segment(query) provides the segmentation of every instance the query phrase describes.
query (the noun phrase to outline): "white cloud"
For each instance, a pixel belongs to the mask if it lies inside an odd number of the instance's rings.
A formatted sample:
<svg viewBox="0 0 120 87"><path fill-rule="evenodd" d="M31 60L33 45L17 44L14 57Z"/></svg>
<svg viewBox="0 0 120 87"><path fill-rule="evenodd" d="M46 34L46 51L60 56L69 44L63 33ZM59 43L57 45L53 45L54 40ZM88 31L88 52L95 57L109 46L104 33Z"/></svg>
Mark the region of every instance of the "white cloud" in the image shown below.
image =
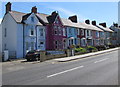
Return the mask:
<svg viewBox="0 0 120 87"><path fill-rule="evenodd" d="M86 17L83 16L79 13L74 12L66 9L65 8L57 7L47 7L58 11L59 11L63 13L68 16L70 16L77 15L78 21L82 21L86 20Z"/></svg>

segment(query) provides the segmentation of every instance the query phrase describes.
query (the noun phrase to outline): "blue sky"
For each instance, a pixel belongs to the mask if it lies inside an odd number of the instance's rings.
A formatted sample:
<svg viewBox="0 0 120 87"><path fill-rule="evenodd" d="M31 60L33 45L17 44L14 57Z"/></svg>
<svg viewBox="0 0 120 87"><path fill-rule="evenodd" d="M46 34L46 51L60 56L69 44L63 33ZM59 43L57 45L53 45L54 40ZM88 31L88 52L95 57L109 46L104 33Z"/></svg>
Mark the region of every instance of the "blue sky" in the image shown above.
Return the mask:
<svg viewBox="0 0 120 87"><path fill-rule="evenodd" d="M35 2L37 3L33 2L13 2L12 5L12 10L28 13L31 12L31 8L34 6L36 6L38 8L38 12L42 13L49 14L53 11L58 11L61 17L66 18L70 17L68 16L77 15L80 22L81 20L82 22L87 19L90 19L92 22L92 20L96 20L97 22L97 24L102 22L106 22L108 26L109 27L113 22L117 22L118 20L118 3L116 2ZM1 14L0 18L2 18L5 12L5 6L6 2L3 2L2 5L2 16Z"/></svg>

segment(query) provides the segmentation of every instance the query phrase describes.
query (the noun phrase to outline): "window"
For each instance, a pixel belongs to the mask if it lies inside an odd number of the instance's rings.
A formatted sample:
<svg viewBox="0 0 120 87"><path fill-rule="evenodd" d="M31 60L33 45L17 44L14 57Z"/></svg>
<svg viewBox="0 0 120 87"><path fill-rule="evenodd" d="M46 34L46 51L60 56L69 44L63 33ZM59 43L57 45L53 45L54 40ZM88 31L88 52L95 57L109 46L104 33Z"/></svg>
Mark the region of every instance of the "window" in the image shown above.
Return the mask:
<svg viewBox="0 0 120 87"><path fill-rule="evenodd" d="M96 36L99 37L99 33L100 32L96 31Z"/></svg>
<svg viewBox="0 0 120 87"><path fill-rule="evenodd" d="M58 48L58 41L55 41L55 48Z"/></svg>
<svg viewBox="0 0 120 87"><path fill-rule="evenodd" d="M74 40L72 38L71 40L72 46L74 44Z"/></svg>
<svg viewBox="0 0 120 87"><path fill-rule="evenodd" d="M87 36L90 36L89 31L88 29L87 32Z"/></svg>
<svg viewBox="0 0 120 87"><path fill-rule="evenodd" d="M31 50L34 50L34 42L31 42Z"/></svg>
<svg viewBox="0 0 120 87"><path fill-rule="evenodd" d="M43 43L45 42L40 42L41 45L45 44Z"/></svg>
<svg viewBox="0 0 120 87"><path fill-rule="evenodd" d="M5 37L7 36L7 29L5 28L4 38Z"/></svg>
<svg viewBox="0 0 120 87"><path fill-rule="evenodd" d="M74 29L74 35L78 35L77 34L76 28L72 28Z"/></svg>
<svg viewBox="0 0 120 87"><path fill-rule="evenodd" d="M31 26L30 33L31 36L34 35L34 30L33 26Z"/></svg>
<svg viewBox="0 0 120 87"><path fill-rule="evenodd" d="M71 44L69 39L69 46Z"/></svg>
<svg viewBox="0 0 120 87"><path fill-rule="evenodd" d="M56 20L56 24L60 23L58 22L60 21Z"/></svg>
<svg viewBox="0 0 120 87"><path fill-rule="evenodd" d="M26 50L28 50L29 49L28 44L28 42L26 42Z"/></svg>
<svg viewBox="0 0 120 87"><path fill-rule="evenodd" d="M57 30L56 31L55 29L54 34L57 35Z"/></svg>
<svg viewBox="0 0 120 87"><path fill-rule="evenodd" d="M4 44L4 50L7 50L7 46L8 45Z"/></svg>
<svg viewBox="0 0 120 87"><path fill-rule="evenodd" d="M34 17L31 17L31 21L34 22Z"/></svg>
<svg viewBox="0 0 120 87"><path fill-rule="evenodd" d="M69 29L69 34L71 34L72 33L72 29L70 27Z"/></svg>
<svg viewBox="0 0 120 87"><path fill-rule="evenodd" d="M77 35L79 35L79 29L77 29Z"/></svg>
<svg viewBox="0 0 120 87"><path fill-rule="evenodd" d="M40 36L43 36L43 29L40 29Z"/></svg>
<svg viewBox="0 0 120 87"><path fill-rule="evenodd" d="M54 26L54 29L57 29L57 26Z"/></svg>
<svg viewBox="0 0 120 87"><path fill-rule="evenodd" d="M65 28L63 28L63 36L66 36Z"/></svg>
<svg viewBox="0 0 120 87"><path fill-rule="evenodd" d="M34 35L34 32L32 28L31 31L31 35Z"/></svg>
<svg viewBox="0 0 120 87"><path fill-rule="evenodd" d="M85 30L81 29L81 35L84 36L84 31Z"/></svg>

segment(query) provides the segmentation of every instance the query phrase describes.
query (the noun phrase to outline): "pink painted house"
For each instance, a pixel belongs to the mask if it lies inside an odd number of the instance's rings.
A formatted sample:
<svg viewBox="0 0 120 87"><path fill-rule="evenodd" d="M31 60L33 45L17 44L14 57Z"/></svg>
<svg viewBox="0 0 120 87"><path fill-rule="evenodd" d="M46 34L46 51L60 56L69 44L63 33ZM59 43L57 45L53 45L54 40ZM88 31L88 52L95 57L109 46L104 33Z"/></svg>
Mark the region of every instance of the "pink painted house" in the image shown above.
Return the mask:
<svg viewBox="0 0 120 87"><path fill-rule="evenodd" d="M51 15L47 17L49 24L48 26L47 24L46 35L46 49L49 50L59 50L67 48L66 47L66 30L64 26L62 24L59 14L56 12L52 12L52 14Z"/></svg>

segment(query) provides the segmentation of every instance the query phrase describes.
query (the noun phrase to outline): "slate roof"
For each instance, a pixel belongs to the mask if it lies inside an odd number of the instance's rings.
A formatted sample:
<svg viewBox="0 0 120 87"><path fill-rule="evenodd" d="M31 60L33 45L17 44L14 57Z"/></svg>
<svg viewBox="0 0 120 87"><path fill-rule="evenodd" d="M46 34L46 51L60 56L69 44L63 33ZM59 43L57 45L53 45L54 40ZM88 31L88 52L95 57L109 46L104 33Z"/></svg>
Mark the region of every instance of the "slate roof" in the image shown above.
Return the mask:
<svg viewBox="0 0 120 87"><path fill-rule="evenodd" d="M49 23L47 18L49 15L41 13L37 13L36 15L43 21L46 23Z"/></svg>
<svg viewBox="0 0 120 87"><path fill-rule="evenodd" d="M97 27L90 24L83 23L79 22L80 23L75 23L68 19L62 18L61 19L61 20L64 26L74 27L79 28L88 29L92 30L101 31L105 30L106 31L113 32L111 29L102 27L103 26L99 26L100 28ZM54 16L54 17L51 15L49 15L41 13L37 13L36 15L38 18L40 22L42 20L42 24L39 22L37 25L41 25L43 24L44 26L44 23L53 23L57 15ZM29 17L30 14L31 16L31 13L25 13L14 11L10 11L10 13L17 23L21 23L21 22ZM104 30L99 29L101 28Z"/></svg>
<svg viewBox="0 0 120 87"><path fill-rule="evenodd" d="M82 23L75 23L68 19L61 18L61 20L64 26L74 27L79 28L86 28L80 24Z"/></svg>
<svg viewBox="0 0 120 87"><path fill-rule="evenodd" d="M23 16L27 14L25 13L15 11L11 11L9 12L15 20L16 22L21 23L22 19Z"/></svg>
<svg viewBox="0 0 120 87"><path fill-rule="evenodd" d="M15 11L11 11L9 12L16 22L19 23L23 22L23 20L25 20L32 14L30 13L24 13ZM37 25L42 25L39 21Z"/></svg>
<svg viewBox="0 0 120 87"><path fill-rule="evenodd" d="M100 25L97 25L97 26L105 31L110 32L115 32L107 27L106 28Z"/></svg>
<svg viewBox="0 0 120 87"><path fill-rule="evenodd" d="M99 28L91 24L81 23L86 29L99 31L103 32L104 31Z"/></svg>
<svg viewBox="0 0 120 87"><path fill-rule="evenodd" d="M64 26L75 27L85 29L94 30L103 32L104 31L100 29L95 26L93 26L93 25L80 22L79 23L75 23L68 19L61 18L62 22Z"/></svg>

